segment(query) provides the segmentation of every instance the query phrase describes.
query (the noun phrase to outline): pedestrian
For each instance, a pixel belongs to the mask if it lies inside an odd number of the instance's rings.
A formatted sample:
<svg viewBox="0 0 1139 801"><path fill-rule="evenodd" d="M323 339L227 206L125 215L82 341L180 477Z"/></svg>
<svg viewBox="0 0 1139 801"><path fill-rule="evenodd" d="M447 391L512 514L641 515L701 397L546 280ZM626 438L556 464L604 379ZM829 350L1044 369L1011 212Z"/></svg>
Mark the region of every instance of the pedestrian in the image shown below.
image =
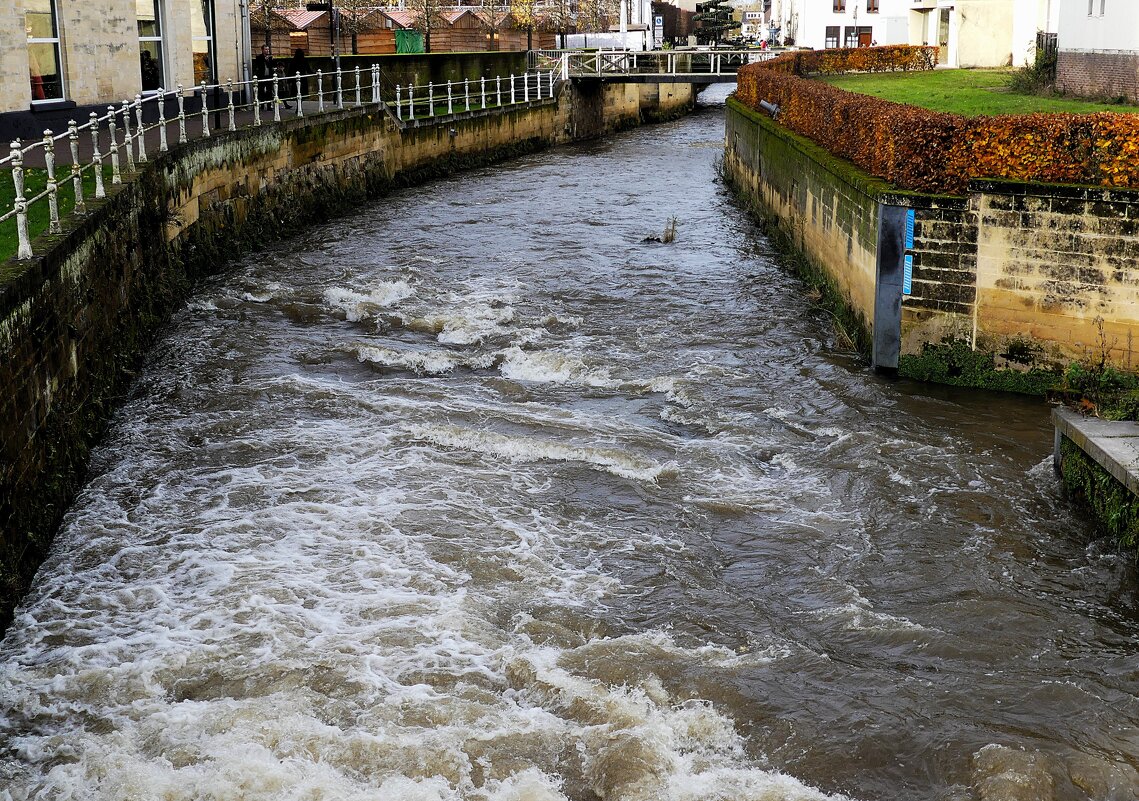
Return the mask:
<svg viewBox="0 0 1139 801"><path fill-rule="evenodd" d="M252 63L253 75L257 82L257 100L264 105L271 103L273 96L271 80L275 73L276 65L269 46L263 44L260 54L254 58Z"/></svg>
<svg viewBox="0 0 1139 801"><path fill-rule="evenodd" d="M141 83L143 91L152 91L158 89L161 80L159 66L150 52L144 49L140 51Z"/></svg>
<svg viewBox="0 0 1139 801"><path fill-rule="evenodd" d="M300 93L302 97L308 95L308 79L309 67L305 55L305 51L301 48L296 48L294 53L288 64L287 76L295 80L296 76L300 74Z"/></svg>

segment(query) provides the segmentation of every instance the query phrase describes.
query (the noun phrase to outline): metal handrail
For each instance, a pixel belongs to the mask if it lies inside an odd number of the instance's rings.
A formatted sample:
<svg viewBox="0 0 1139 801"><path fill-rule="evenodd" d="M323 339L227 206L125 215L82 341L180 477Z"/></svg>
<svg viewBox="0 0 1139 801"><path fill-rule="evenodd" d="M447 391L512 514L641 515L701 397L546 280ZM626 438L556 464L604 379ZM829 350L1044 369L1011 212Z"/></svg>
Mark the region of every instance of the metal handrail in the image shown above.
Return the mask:
<svg viewBox="0 0 1139 801"><path fill-rule="evenodd" d="M10 167L15 197L12 208L0 216L0 223L16 217L18 260L33 257L27 213L32 205L46 201L49 206L49 233L60 233L59 195L60 183L56 174L56 143L67 139L70 159L63 180L72 182L74 201L73 214L86 214L85 174L94 174L93 199L105 199L104 162L109 158L111 183L116 186L148 160L146 134L158 130L158 152L224 131L264 125L263 112L275 123L282 121L282 110L291 110L295 117L336 112L346 108L376 106L398 125L459 113L492 110L554 97L564 71L560 63L556 69L474 80L385 86L378 63L370 67L269 77L169 89L161 88L122 101L120 106L109 105L103 116L91 111L88 121L81 125L70 119L67 130L58 134L46 129L43 137L24 145L18 138L11 143L9 155L0 160L0 168ZM42 157L47 179L46 188L31 196L26 195L26 162L29 156ZM89 141L90 147L86 160L80 157L80 143ZM192 98L197 107L187 112L187 100ZM208 117L215 115L213 129Z"/></svg>

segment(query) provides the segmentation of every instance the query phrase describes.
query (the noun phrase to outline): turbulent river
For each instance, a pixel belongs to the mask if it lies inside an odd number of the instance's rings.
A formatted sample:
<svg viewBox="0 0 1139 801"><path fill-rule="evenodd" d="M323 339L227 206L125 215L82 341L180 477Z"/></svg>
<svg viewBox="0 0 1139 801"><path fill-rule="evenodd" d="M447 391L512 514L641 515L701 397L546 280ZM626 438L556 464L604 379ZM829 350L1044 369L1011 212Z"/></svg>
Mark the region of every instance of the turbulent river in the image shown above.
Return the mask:
<svg viewBox="0 0 1139 801"><path fill-rule="evenodd" d="M1060 495L1051 467L1048 409L1037 401L881 380L857 360L715 176L723 135L723 90L712 89L698 113L680 121L553 151L402 192L245 259L199 291L168 326L95 457L90 477L0 652L0 799L247 799L576 801L881 799L1121 801L1139 797L1139 618L1132 562L1090 539L1088 526ZM646 242L676 217L674 243Z"/></svg>

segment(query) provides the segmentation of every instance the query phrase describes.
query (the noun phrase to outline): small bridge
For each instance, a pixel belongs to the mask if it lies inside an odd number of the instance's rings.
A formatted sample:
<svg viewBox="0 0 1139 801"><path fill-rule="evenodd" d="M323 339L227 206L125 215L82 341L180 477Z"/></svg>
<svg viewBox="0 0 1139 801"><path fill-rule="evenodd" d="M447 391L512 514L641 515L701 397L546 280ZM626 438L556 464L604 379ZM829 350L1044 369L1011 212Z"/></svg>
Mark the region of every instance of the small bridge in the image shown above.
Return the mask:
<svg viewBox="0 0 1139 801"><path fill-rule="evenodd" d="M528 65L531 70L546 71L560 69L562 79L590 79L619 82L640 82L705 84L736 81L736 71L742 66L774 58L778 54L773 51L709 49L705 50L671 50L649 51L603 50L590 51L574 50L535 50L528 53Z"/></svg>

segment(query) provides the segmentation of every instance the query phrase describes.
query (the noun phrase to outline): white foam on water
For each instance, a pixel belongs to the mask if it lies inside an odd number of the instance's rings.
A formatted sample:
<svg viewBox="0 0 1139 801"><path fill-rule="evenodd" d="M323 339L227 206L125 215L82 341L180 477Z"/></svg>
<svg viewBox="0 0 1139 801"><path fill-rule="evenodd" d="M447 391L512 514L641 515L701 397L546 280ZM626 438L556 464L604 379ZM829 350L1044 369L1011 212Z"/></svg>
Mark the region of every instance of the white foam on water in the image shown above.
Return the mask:
<svg viewBox="0 0 1139 801"><path fill-rule="evenodd" d="M377 312L395 305L413 296L414 290L406 280L377 282L363 291L359 291L343 287L334 287L324 290L324 300L328 305L343 311L350 322L358 322L372 316Z"/></svg>
<svg viewBox="0 0 1139 801"><path fill-rule="evenodd" d="M553 649L533 649L525 656L509 661L505 672L520 702L536 705L567 721L581 757L580 771L573 782L600 797L629 801L717 799L755 799L789 801L839 801L844 796L829 796L780 773L749 766L740 737L729 720L705 702L691 700L677 703L650 671L633 684L612 685L591 677L574 674L560 665L566 656ZM617 650L644 648L643 636L660 640L660 634L630 636L605 643L605 647Z"/></svg>
<svg viewBox="0 0 1139 801"><path fill-rule="evenodd" d="M848 602L802 614L809 614L819 620L834 620L842 624L843 628L849 631L865 631L889 633L903 632L926 633L929 629L906 618L875 610L872 602L861 595L853 585L842 583L842 592L850 598Z"/></svg>
<svg viewBox="0 0 1139 801"><path fill-rule="evenodd" d="M540 383L571 384L591 387L615 389L622 386L622 382L614 379L607 368L589 368L579 356L554 350L524 351L515 345L501 352L502 360L498 368L503 377L513 380Z"/></svg>
<svg viewBox="0 0 1139 801"><path fill-rule="evenodd" d="M479 354L463 353L437 349L429 350L413 350L364 345L357 345L351 348L359 361L410 370L420 374L437 375L449 373L460 367L476 369L485 369L493 366L498 358L493 354Z"/></svg>
<svg viewBox="0 0 1139 801"><path fill-rule="evenodd" d="M676 462L658 463L617 448L575 445L531 437L513 436L452 426L419 426L411 430L412 435L440 446L476 452L515 463L550 461L582 463L627 479L652 482L677 474Z"/></svg>

